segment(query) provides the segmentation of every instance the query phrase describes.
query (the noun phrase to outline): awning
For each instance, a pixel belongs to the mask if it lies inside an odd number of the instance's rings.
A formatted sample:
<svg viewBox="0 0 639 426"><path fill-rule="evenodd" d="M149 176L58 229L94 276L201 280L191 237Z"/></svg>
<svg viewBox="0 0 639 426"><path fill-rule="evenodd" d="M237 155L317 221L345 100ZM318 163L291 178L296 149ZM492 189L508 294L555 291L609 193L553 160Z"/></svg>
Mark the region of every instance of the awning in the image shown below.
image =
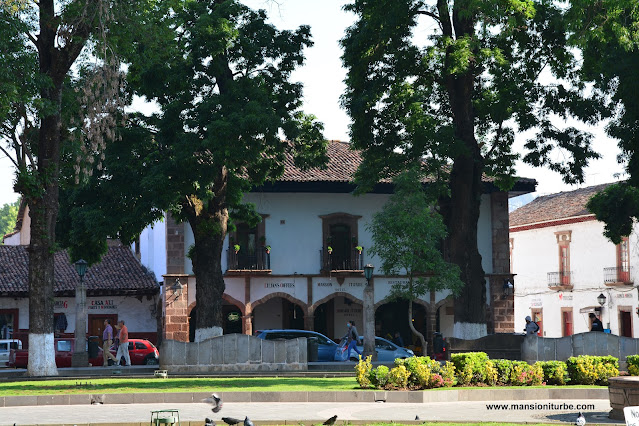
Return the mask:
<svg viewBox="0 0 639 426"><path fill-rule="evenodd" d="M601 306L590 306L588 307L580 308L579 312L582 313L590 313L601 312Z"/></svg>

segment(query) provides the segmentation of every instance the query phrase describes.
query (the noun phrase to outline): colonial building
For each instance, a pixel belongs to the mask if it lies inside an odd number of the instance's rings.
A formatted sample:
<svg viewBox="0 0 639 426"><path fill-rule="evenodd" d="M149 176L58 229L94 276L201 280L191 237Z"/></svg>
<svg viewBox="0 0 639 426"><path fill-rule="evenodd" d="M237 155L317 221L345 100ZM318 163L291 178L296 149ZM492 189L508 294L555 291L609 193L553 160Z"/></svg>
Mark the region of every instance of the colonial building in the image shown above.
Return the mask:
<svg viewBox="0 0 639 426"><path fill-rule="evenodd" d="M594 313L601 319L605 328L620 336L639 337L639 331L634 326L637 316L638 294L634 282L634 268L639 262L636 232L616 246L603 236L604 224L596 220L595 216L587 210L586 203L593 195L606 188L609 183L540 197L510 214L510 246L513 270L516 274L515 297L515 331L523 331L526 316L530 314L540 327L539 336L558 337L590 331L589 313Z"/></svg>
<svg viewBox="0 0 639 426"><path fill-rule="evenodd" d="M111 319L114 324L119 319L125 320L132 338L144 338L157 343L159 300L160 287L152 273L142 265L131 250L115 241L110 241L108 251L99 263L88 268L84 277L84 282L87 287L87 335L101 337L104 319ZM5 245L0 245L0 339L9 338L19 338L26 346L29 331L28 266L29 223L28 208L22 204L19 210L16 230L4 238ZM80 279L65 250L54 254L55 303L54 308L55 321L54 325L56 337L73 337L75 332L75 288L80 284Z"/></svg>
<svg viewBox="0 0 639 426"><path fill-rule="evenodd" d="M354 319L361 332L363 295L366 283L362 267L368 263L379 266L380 260L367 254L373 240L367 226L392 193L391 183L379 183L367 194L353 197L352 177L361 161L359 153L350 150L347 143L332 141L328 148L329 162L325 169L299 170L289 159L284 176L277 182L257 189L245 195L245 201L254 203L263 220L256 228L241 224L226 240L227 250L222 262L226 291L224 295L224 331L251 334L258 330L272 328L293 328L314 330L338 339L345 334L347 320ZM177 223L169 216L142 233L139 246L142 262L159 275L165 275L165 337L181 340L193 339L197 313L195 298L196 279L187 252L194 243L193 233L187 223ZM520 179L510 193L502 192L486 177L482 198L478 232L479 248L486 273L489 332L513 332L513 296L504 293L504 284L512 279L508 253L508 197L534 191L535 180ZM406 276L385 276L377 268L371 283L374 294L376 335L385 336L399 331L408 344L412 338L409 330L406 301L387 301L392 283L405 280ZM453 301L448 292L431 292L415 304L413 324L430 339L436 331L452 337L454 318ZM157 249L166 238L165 250Z"/></svg>

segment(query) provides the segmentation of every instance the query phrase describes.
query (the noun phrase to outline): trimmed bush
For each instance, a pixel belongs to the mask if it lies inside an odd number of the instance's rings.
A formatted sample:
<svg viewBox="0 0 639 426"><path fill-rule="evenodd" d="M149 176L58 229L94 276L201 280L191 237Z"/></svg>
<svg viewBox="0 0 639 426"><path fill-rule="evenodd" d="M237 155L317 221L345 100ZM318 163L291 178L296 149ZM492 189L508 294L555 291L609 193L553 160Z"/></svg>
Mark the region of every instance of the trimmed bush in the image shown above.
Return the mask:
<svg viewBox="0 0 639 426"><path fill-rule="evenodd" d="M511 384L517 386L528 386L539 385L542 383L544 376L543 371L541 366L537 364L531 365L524 361L513 361L512 363L513 369L511 375Z"/></svg>
<svg viewBox="0 0 639 426"><path fill-rule="evenodd" d="M355 366L356 376L356 380L361 388L368 388L372 386L370 378L371 378L372 363L371 362L372 357L368 355L364 361L360 355L358 364Z"/></svg>
<svg viewBox="0 0 639 426"><path fill-rule="evenodd" d="M590 385L594 384L601 385L607 385L609 377L617 376L619 373L619 366L617 358L610 356L595 356L581 355L581 356L569 358L566 362L568 373L572 384L583 384Z"/></svg>
<svg viewBox="0 0 639 426"><path fill-rule="evenodd" d="M390 369L383 365L381 365L376 368L371 370L369 376L369 380L372 386L376 388L386 388L389 378L390 373Z"/></svg>
<svg viewBox="0 0 639 426"><path fill-rule="evenodd" d="M549 385L564 385L570 380L567 369L566 363L561 361L540 361L535 364L539 364L543 370L544 382Z"/></svg>
<svg viewBox="0 0 639 426"><path fill-rule="evenodd" d="M497 378L497 371L485 352L469 352L467 353L451 354L451 360L455 367L458 383L464 385L483 383L490 385L496 384Z"/></svg>
<svg viewBox="0 0 639 426"><path fill-rule="evenodd" d="M633 376L639 376L639 355L631 355L626 358L626 361L628 365L628 373Z"/></svg>
<svg viewBox="0 0 639 426"><path fill-rule="evenodd" d="M410 374L404 365L400 365L391 369L389 375L387 385L388 386L393 389L406 389L408 385L408 381Z"/></svg>
<svg viewBox="0 0 639 426"><path fill-rule="evenodd" d="M502 359L498 359L493 361L495 367L497 371L497 384L502 385L507 385L511 384L511 380L513 369L513 362L510 360Z"/></svg>

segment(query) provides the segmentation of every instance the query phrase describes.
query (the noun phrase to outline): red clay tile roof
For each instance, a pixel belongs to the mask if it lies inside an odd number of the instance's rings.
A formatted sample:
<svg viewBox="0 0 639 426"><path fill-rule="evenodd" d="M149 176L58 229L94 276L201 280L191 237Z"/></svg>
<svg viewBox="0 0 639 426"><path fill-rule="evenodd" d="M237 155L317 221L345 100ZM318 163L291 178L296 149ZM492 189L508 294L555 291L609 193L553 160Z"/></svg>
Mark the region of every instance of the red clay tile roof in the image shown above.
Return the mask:
<svg viewBox="0 0 639 426"><path fill-rule="evenodd" d="M510 222L509 227L513 227L536 223L587 215L593 215L586 207L586 204L592 196L608 187L611 183L603 184L579 189L572 191L562 192L539 197L527 204L517 209L510 213L509 218Z"/></svg>
<svg viewBox="0 0 639 426"><path fill-rule="evenodd" d="M327 165L324 169L314 168L304 171L295 166L294 160L292 156L288 155L285 160L285 170L283 176L277 180L285 182L344 182L348 183L353 181L353 176L362 160L359 150L350 150L350 144L347 142L332 140L328 143L327 154L329 160ZM485 175L483 175L483 182L494 182L495 178ZM536 183L535 179L519 178L519 182ZM390 179L383 179L382 182L390 182ZM431 181L427 179L424 181Z"/></svg>
<svg viewBox="0 0 639 426"><path fill-rule="evenodd" d="M152 273L143 267L128 247L109 247L101 262L88 268L84 279L87 286L87 294L129 294L133 293L152 294L159 291L159 286ZM26 246L0 246L0 294L28 294L28 255ZM54 254L54 292L59 293L72 293L80 281L74 267L70 262L67 252L63 250Z"/></svg>

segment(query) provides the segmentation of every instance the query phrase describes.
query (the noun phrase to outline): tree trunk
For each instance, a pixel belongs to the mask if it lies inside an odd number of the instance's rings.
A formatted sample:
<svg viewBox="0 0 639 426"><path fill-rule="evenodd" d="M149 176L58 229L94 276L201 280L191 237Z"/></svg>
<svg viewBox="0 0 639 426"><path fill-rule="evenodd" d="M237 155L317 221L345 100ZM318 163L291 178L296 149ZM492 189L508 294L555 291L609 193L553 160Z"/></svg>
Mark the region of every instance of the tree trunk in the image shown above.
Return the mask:
<svg viewBox="0 0 639 426"><path fill-rule="evenodd" d="M414 326L412 319L413 319L413 301L409 299L408 304L408 317L409 327L414 335L420 339L422 350L422 356L427 356L427 344L425 339L422 333L417 330Z"/></svg>
<svg viewBox="0 0 639 426"><path fill-rule="evenodd" d="M461 280L466 284L455 301L455 314L454 337L469 339L475 339L486 335L486 297L484 273L477 244L477 232L482 189L483 158L475 136L474 112L472 102L476 70L474 59L470 58L466 72L457 74L448 74L445 81L453 116L456 144L450 180L451 197L446 204L444 217L450 234L446 243L450 261L458 265L461 270ZM475 18L470 10L463 10L466 6L466 2L454 2L451 22L447 22L443 29L446 35L460 39L464 37L473 37L475 29ZM441 16L449 16L448 6L442 1L437 1ZM448 66L453 47L449 47L446 56L446 63Z"/></svg>
<svg viewBox="0 0 639 426"><path fill-rule="evenodd" d="M227 234L229 214L225 200L227 177L224 167L214 185L215 198L209 201L207 209L203 207L198 199L184 206L194 235L194 248L193 267L197 282L196 286L197 320L195 335L195 341L197 342L223 335L223 323L222 306L225 287L221 265L221 261L224 250L224 240Z"/></svg>

